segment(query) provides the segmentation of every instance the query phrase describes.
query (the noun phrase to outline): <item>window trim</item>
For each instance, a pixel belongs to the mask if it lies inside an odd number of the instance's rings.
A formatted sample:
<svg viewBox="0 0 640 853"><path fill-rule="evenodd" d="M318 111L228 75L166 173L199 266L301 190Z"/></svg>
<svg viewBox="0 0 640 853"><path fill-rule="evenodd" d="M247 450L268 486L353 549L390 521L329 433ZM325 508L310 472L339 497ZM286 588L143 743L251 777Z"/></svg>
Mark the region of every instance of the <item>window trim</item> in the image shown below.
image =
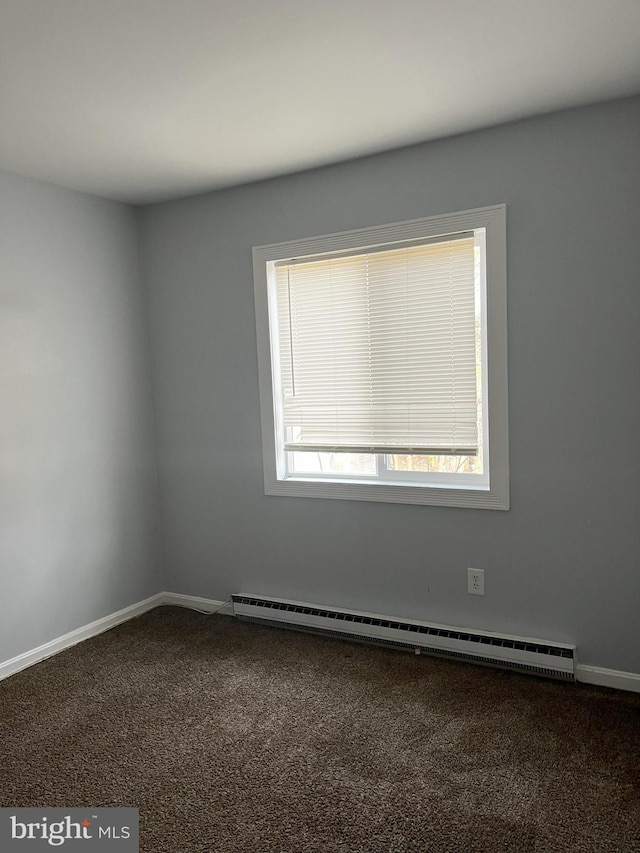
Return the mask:
<svg viewBox="0 0 640 853"><path fill-rule="evenodd" d="M508 410L506 256L506 205L501 204L454 213L261 246L253 247L254 286L265 494L295 497L306 497L505 510L509 509ZM380 244L435 237L478 228L486 229L486 318L484 343L487 347L487 381L485 459L489 464L489 488L471 488L465 485L437 486L412 484L405 481L396 484L364 482L352 479L328 481L312 478L278 479L276 436L273 391L273 369L269 315L267 263L285 258L359 249Z"/></svg>

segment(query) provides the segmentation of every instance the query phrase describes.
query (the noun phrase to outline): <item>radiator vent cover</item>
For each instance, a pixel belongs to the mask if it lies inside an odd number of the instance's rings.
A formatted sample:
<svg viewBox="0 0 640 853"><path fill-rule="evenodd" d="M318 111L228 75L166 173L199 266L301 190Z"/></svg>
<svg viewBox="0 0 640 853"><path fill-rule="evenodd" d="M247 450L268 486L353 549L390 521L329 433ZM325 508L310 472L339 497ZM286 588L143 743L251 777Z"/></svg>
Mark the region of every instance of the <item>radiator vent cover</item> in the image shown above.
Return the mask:
<svg viewBox="0 0 640 853"><path fill-rule="evenodd" d="M572 681L575 680L575 647L570 645L427 623L325 606L249 594L233 594L232 598L234 614L239 619L280 627L312 632L454 658Z"/></svg>

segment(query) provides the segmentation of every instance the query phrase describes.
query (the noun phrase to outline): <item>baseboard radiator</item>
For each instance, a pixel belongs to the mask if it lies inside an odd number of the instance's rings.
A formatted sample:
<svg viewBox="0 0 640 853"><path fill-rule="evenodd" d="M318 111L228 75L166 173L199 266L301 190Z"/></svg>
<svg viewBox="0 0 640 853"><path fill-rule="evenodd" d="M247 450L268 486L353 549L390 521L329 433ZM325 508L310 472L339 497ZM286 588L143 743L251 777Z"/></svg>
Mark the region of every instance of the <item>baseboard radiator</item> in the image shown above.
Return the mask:
<svg viewBox="0 0 640 853"><path fill-rule="evenodd" d="M570 645L464 629L307 603L247 594L233 594L232 599L234 616L241 620L272 626L326 635L429 654L569 681L575 681L575 647Z"/></svg>

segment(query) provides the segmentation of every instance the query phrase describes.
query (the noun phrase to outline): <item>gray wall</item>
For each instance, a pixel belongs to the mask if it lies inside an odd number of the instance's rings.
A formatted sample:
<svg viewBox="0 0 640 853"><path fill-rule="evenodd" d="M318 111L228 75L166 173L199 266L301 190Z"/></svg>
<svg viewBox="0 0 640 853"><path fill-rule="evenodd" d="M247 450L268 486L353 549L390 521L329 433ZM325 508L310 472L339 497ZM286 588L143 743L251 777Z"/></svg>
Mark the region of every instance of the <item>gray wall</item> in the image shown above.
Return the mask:
<svg viewBox="0 0 640 853"><path fill-rule="evenodd" d="M640 323L640 99L630 99L505 126L306 173L147 208L143 214L143 254L148 287L161 471L161 507L168 590L224 600L231 592L248 591L577 643L582 663L640 673L639 611L640 597L639 387ZM487 205L508 204L510 428L512 509L508 512L269 497L263 494L251 257L251 246ZM486 597L466 594L466 567L486 569Z"/></svg>
<svg viewBox="0 0 640 853"><path fill-rule="evenodd" d="M0 172L0 662L161 591L148 357L140 282L136 215L130 208Z"/></svg>

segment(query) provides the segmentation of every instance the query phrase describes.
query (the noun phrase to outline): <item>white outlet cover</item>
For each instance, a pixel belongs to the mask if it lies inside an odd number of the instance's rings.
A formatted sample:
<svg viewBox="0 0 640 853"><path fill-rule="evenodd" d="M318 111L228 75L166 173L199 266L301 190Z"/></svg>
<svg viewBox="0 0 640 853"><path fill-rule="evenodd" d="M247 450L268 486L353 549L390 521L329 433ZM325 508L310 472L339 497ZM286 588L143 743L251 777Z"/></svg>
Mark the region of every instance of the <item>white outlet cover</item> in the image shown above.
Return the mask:
<svg viewBox="0 0 640 853"><path fill-rule="evenodd" d="M472 568L468 568L468 591L470 594L481 595L485 595L484 582L484 570Z"/></svg>

